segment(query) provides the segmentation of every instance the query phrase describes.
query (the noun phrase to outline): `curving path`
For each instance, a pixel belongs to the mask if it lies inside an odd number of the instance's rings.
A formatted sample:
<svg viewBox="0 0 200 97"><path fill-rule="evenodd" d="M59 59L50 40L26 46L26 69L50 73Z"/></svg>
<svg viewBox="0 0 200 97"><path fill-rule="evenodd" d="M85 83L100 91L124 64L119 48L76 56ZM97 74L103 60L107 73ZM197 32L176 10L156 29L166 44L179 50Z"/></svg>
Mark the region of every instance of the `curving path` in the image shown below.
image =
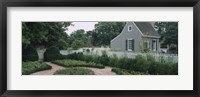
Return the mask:
<svg viewBox="0 0 200 97"><path fill-rule="evenodd" d="M65 67L60 66L50 62L44 62L46 63L51 66L52 66L52 69L40 71L30 74L33 75L53 75L55 71L59 70L60 69L65 69Z"/></svg>
<svg viewBox="0 0 200 97"><path fill-rule="evenodd" d="M45 70L33 73L30 75L53 75L55 71L62 69L65 69L65 67L60 66L50 62L45 62L49 65L53 67L51 68L53 69ZM105 66L105 68L103 69L96 68L86 67L82 67L84 68L89 69L93 71L95 75L117 75L115 73L111 71L113 69L111 67Z"/></svg>

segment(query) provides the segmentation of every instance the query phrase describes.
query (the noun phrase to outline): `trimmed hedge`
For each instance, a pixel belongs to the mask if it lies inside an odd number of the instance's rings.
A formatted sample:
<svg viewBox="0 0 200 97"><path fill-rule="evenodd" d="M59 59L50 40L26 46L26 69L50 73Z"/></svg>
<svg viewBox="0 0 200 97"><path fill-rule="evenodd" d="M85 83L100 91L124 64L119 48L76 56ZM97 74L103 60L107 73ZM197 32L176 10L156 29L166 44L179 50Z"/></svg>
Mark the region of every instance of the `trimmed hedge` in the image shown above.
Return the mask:
<svg viewBox="0 0 200 97"><path fill-rule="evenodd" d="M39 57L36 49L32 46L27 46L29 47L23 48L22 53L22 61L26 62L27 61L38 61Z"/></svg>
<svg viewBox="0 0 200 97"><path fill-rule="evenodd" d="M58 48L52 46L52 47L47 48L44 54L44 61L51 61L63 59L66 57L64 55L60 54L60 52Z"/></svg>
<svg viewBox="0 0 200 97"><path fill-rule="evenodd" d="M43 62L36 61L32 62L31 61L27 62L22 62L22 75L28 75L35 72L43 70L51 69L52 67L47 64Z"/></svg>
<svg viewBox="0 0 200 97"><path fill-rule="evenodd" d="M55 75L94 75L94 72L92 70L81 68L65 68L67 69L58 70L53 74Z"/></svg>
<svg viewBox="0 0 200 97"><path fill-rule="evenodd" d="M112 71L119 75L150 75L147 73L139 72L133 71L129 71L125 69L117 68L113 68Z"/></svg>
<svg viewBox="0 0 200 97"><path fill-rule="evenodd" d="M83 61L73 60L68 60L70 59L66 60L67 59L63 60L56 60L51 63L53 63L66 67L90 67L101 68L105 68L102 64L98 64L93 62L89 62L87 63Z"/></svg>

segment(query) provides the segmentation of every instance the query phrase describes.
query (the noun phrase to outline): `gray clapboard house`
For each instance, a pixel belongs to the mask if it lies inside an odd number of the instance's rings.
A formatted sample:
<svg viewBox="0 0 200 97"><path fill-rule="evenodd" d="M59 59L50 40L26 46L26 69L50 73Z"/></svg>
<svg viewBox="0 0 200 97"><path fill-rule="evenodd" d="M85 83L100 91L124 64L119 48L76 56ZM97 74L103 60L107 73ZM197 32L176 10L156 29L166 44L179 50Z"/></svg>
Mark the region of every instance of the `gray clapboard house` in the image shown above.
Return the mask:
<svg viewBox="0 0 200 97"><path fill-rule="evenodd" d="M159 40L160 36L156 30L153 27L150 23L151 22L127 22L124 28L120 34L113 39L111 41L111 50L118 51L124 51L139 52L143 51L148 50L152 52L159 52L160 50L160 45Z"/></svg>

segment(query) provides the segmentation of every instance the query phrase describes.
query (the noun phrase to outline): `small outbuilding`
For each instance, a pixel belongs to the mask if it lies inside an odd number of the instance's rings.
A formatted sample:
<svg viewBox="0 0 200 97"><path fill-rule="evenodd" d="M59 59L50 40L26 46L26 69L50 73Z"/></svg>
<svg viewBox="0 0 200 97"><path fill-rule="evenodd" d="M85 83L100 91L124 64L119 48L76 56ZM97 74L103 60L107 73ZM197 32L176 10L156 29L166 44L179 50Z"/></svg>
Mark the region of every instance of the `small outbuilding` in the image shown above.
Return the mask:
<svg viewBox="0 0 200 97"><path fill-rule="evenodd" d="M159 52L160 50L160 41L159 43L160 36L156 30L154 28L151 23L152 22L127 22L121 33L113 39L111 41L111 50L118 51L122 51L139 52L148 51L155 52Z"/></svg>

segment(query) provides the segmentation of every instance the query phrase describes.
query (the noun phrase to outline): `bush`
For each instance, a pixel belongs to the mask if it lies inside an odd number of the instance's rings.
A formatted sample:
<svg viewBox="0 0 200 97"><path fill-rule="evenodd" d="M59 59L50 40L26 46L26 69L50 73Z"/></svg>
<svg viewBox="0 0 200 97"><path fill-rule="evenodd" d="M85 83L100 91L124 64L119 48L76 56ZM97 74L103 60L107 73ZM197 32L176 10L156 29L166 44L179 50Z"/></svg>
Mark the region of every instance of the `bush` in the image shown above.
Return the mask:
<svg viewBox="0 0 200 97"><path fill-rule="evenodd" d="M65 67L90 67L101 68L105 68L102 64L98 64L93 62L86 63L85 61L70 60L58 60L51 62Z"/></svg>
<svg viewBox="0 0 200 97"><path fill-rule="evenodd" d="M126 56L121 58L120 58L118 62L119 63L119 67L124 69L131 70L135 69L135 60L127 57Z"/></svg>
<svg viewBox="0 0 200 97"><path fill-rule="evenodd" d="M106 51L102 51L102 55L99 57L98 58L98 62L96 63L100 63L104 65L108 65L109 59L108 55L107 55Z"/></svg>
<svg viewBox="0 0 200 97"><path fill-rule="evenodd" d="M66 68L68 69L58 70L53 74L56 75L94 75L94 72L92 70L80 68Z"/></svg>
<svg viewBox="0 0 200 97"><path fill-rule="evenodd" d="M84 57L83 53L80 52L76 53L77 52L70 54L67 55L67 59L79 60L84 61Z"/></svg>
<svg viewBox="0 0 200 97"><path fill-rule="evenodd" d="M30 62L22 62L22 75L28 75L35 72L43 70L51 69L52 67L45 63L37 61L32 62L28 61Z"/></svg>
<svg viewBox="0 0 200 97"><path fill-rule="evenodd" d="M38 61L39 57L36 49L32 46L28 46L28 47L23 49L22 52L22 61L26 62L27 61Z"/></svg>
<svg viewBox="0 0 200 97"><path fill-rule="evenodd" d="M150 75L147 73L139 72L133 71L129 71L125 69L115 68L113 68L112 71L119 75Z"/></svg>
<svg viewBox="0 0 200 97"><path fill-rule="evenodd" d="M117 56L115 54L111 57L110 57L108 65L114 67L119 67L119 65L118 60L119 60Z"/></svg>
<svg viewBox="0 0 200 97"><path fill-rule="evenodd" d="M112 71L119 75L131 75L127 70L118 68L113 68Z"/></svg>
<svg viewBox="0 0 200 97"><path fill-rule="evenodd" d="M62 59L63 59L67 56L65 56L61 54L60 53L59 49L55 47L51 47L47 48L44 54L44 60L47 61L52 61Z"/></svg>

